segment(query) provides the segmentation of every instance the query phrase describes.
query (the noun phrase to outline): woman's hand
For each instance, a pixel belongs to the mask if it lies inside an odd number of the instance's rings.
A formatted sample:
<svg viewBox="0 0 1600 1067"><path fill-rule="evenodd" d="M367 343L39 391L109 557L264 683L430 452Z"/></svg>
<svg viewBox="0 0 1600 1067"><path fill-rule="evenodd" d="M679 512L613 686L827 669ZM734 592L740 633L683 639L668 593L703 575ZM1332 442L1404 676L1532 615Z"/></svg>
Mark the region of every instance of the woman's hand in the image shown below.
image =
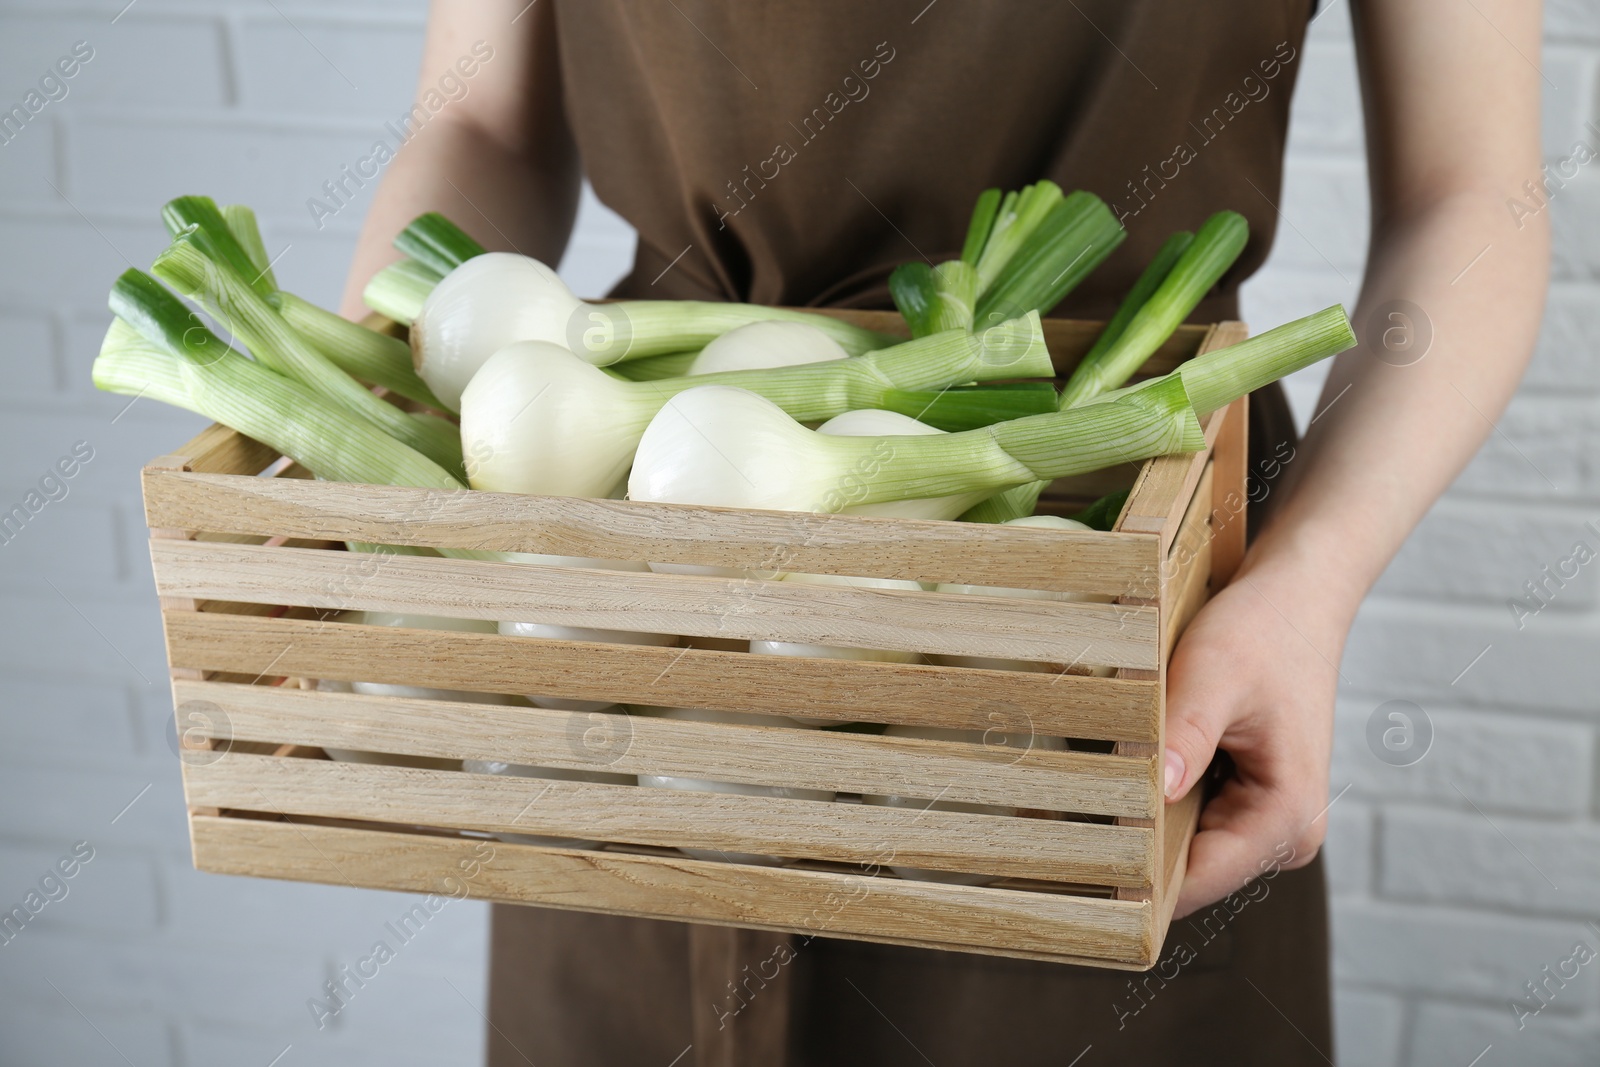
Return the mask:
<svg viewBox="0 0 1600 1067"><path fill-rule="evenodd" d="M1347 625L1316 610L1316 597L1274 581L1262 568L1248 568L1199 612L1183 634L1169 666L1166 735L1166 793L1169 804L1199 786L1218 747L1230 754L1236 770L1203 810L1174 916L1182 916L1228 895L1292 847L1293 858L1280 866L1301 867L1313 859L1325 836L1332 723L1340 657Z"/></svg>
<svg viewBox="0 0 1600 1067"><path fill-rule="evenodd" d="M1305 439L1274 490L1278 506L1235 579L1196 616L1178 645L1168 672L1167 755L1169 802L1195 788L1218 746L1231 755L1237 771L1204 809L1175 912L1185 914L1242 886L1283 844L1296 849L1290 866L1311 861L1325 834L1331 725L1340 656L1356 607L1413 527L1475 452L1514 391L1537 334L1547 275L1549 210L1512 221L1506 199L1540 178L1540 71L1526 57L1539 52L1540 4L1483 0L1467 15L1446 0L1403 0L1355 6L1354 32L1362 77L1372 204L1370 245L1361 298L1351 318L1363 343L1336 358ZM1390 350L1387 329L1398 306L1427 329L1420 351Z"/></svg>

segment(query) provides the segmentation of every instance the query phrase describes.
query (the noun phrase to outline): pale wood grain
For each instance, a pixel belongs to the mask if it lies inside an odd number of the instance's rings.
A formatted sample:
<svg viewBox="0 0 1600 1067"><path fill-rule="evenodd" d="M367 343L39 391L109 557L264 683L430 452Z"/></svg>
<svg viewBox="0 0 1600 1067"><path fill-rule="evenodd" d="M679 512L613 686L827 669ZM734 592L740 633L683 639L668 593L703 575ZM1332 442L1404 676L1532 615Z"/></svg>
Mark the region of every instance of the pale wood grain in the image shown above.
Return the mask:
<svg viewBox="0 0 1600 1067"><path fill-rule="evenodd" d="M1021 957L1142 968L1154 962L1150 905L1052 894L1016 892L796 869L755 867L681 858L556 849L494 842L494 855L467 884L471 898L934 947L956 948ZM460 863L478 858L479 840L277 822L197 817L191 823L196 864L201 870L444 895L461 883Z"/></svg>
<svg viewBox="0 0 1600 1067"><path fill-rule="evenodd" d="M1158 789L1166 654L1193 612L1238 562L1244 523L1222 526L1198 504L1244 485L1243 403L1206 421L1210 456L1173 457L1055 485L1051 508L1134 482L1117 534L1082 534L854 517L801 515L309 482L260 444L217 426L145 469L147 518L188 542L156 539L152 553L171 608L164 616L174 674L175 698L218 702L236 742L219 761L189 771L195 860L201 868L426 892L482 844L445 831L494 828L552 783L538 831L619 840L602 854L503 844L475 888L487 898L1134 969L1152 965L1172 910L1200 797L1164 807ZM595 770L597 754L581 742L596 718L580 713L231 684L267 675L369 680L479 691L525 692L853 720L1007 729L1117 741L1115 754L1030 752L1019 759L978 745L601 715L600 724L627 723L625 749L601 748L602 769L873 792L1111 815L1116 825L928 812L895 856L907 865L992 872L1013 888L980 889L866 877L840 861L869 862L872 839L912 810L408 770L305 759L325 744L423 756L487 758ZM361 599L315 587L359 569L342 553L301 547L345 540L547 553L1103 593L1123 602L1086 611L1029 611L933 595L807 598L674 575L591 580L581 589L499 564L386 558L356 583ZM942 651L1073 660L1117 665L1118 678L1102 679L392 629L315 621L318 608L365 606L500 619L507 605L572 625ZM1244 338L1243 325L1183 326L1138 375L1165 373L1193 354ZM802 866L778 869L707 863L651 850L706 843L735 850L794 854ZM1046 319L1044 330L1058 373L1070 373L1101 324ZM294 824L213 814L246 805L253 791L267 810L307 810ZM904 330L892 312L829 312L876 330ZM978 829L1025 824L1020 841ZM411 832L378 822L440 825Z"/></svg>
<svg viewBox="0 0 1600 1067"><path fill-rule="evenodd" d="M598 570L401 555L362 559L361 554L242 545L152 542L156 587L162 595L286 604L304 607L410 612L487 620L512 620L639 632L778 640L842 646L1149 668L1158 660L1157 612L1111 605L711 577Z"/></svg>
<svg viewBox="0 0 1600 1067"><path fill-rule="evenodd" d="M1201 472L1226 422L1226 409L1202 416L1201 423L1205 432L1206 448L1198 453L1156 457L1144 465L1115 527L1120 532L1154 533L1161 537L1161 555L1165 557ZM1246 331L1242 323L1224 322L1209 328L1197 351L1203 353L1225 347L1245 338Z"/></svg>
<svg viewBox="0 0 1600 1067"><path fill-rule="evenodd" d="M1030 723L1039 734L1105 740L1152 740L1157 734L1157 694L1153 683L1081 676L890 663L762 656L739 652L580 642L292 619L173 613L165 618L170 663L187 668L228 671L253 677L285 675L346 681L375 681L455 690L601 699L627 704L708 707L720 710L979 730Z"/></svg>
<svg viewBox="0 0 1600 1067"><path fill-rule="evenodd" d="M174 453L151 460L144 468L146 473L158 471L184 471L230 475L254 475L266 469L279 456L275 450L220 424L212 423ZM151 521L150 526L175 525Z"/></svg>
<svg viewBox="0 0 1600 1067"><path fill-rule="evenodd" d="M1213 449L1216 482L1213 490L1212 590L1221 590L1231 580L1244 556L1246 545L1246 519L1248 484L1248 395L1236 401L1226 409L1224 422Z"/></svg>
<svg viewBox="0 0 1600 1067"><path fill-rule="evenodd" d="M1214 549L1215 535L1211 522L1215 463L1208 463L1195 489L1190 506L1185 514L1168 556L1168 580L1164 591L1163 632L1163 658L1169 657L1177 639L1210 595L1210 578Z"/></svg>
<svg viewBox="0 0 1600 1067"><path fill-rule="evenodd" d="M533 766L667 776L1116 816L1149 816L1156 807L1153 759L1042 749L1026 740L985 744L817 731L779 724L755 726L628 715L311 691L301 689L175 680L178 700L206 700L220 709L218 733L234 739L459 759L481 759Z"/></svg>
<svg viewBox="0 0 1600 1067"><path fill-rule="evenodd" d="M1099 824L834 803L823 801L668 790L638 786L588 783L229 753L223 761L184 767L187 801L202 806L494 832L530 833L580 839L765 854L880 866L896 865L1056 881L1144 886L1154 878L1155 845L1150 833Z"/></svg>
<svg viewBox="0 0 1600 1067"><path fill-rule="evenodd" d="M1162 874L1155 902L1155 915L1157 923L1156 946L1163 945L1170 925L1187 865L1189 848L1197 829L1204 798L1204 784L1198 784L1181 799L1168 806L1166 811L1163 838L1161 842Z"/></svg>
<svg viewBox="0 0 1600 1067"><path fill-rule="evenodd" d="M144 477L149 524L264 536L284 535L305 538L723 566L762 572L780 569L937 582L1061 590L1117 595L1147 582L1159 559L1155 537L923 520L750 511L665 504L253 478L211 476L154 471Z"/></svg>

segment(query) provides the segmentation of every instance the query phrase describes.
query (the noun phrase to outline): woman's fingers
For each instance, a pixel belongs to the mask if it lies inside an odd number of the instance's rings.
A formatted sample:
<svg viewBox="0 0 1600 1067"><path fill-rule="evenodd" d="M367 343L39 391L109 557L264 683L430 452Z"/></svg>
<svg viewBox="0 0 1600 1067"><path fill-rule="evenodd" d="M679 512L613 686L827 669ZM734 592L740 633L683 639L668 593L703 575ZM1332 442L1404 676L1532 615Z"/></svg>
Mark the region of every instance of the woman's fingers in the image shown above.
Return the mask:
<svg viewBox="0 0 1600 1067"><path fill-rule="evenodd" d="M1178 918L1244 888L1254 880L1309 863L1320 846L1325 817L1314 811L1308 815L1303 808L1315 795L1310 791L1289 791L1236 777L1229 780L1203 811L1200 829L1191 845L1187 869L1174 914Z"/></svg>
<svg viewBox="0 0 1600 1067"><path fill-rule="evenodd" d="M1219 747L1231 756L1232 772L1217 795L1207 800L1191 850L1176 913L1182 915L1231 894L1267 873L1308 864L1321 844L1325 822L1332 707L1336 676L1333 666L1249 583L1229 586L1202 609L1180 640L1169 669L1165 742L1167 801L1180 799L1199 784Z"/></svg>

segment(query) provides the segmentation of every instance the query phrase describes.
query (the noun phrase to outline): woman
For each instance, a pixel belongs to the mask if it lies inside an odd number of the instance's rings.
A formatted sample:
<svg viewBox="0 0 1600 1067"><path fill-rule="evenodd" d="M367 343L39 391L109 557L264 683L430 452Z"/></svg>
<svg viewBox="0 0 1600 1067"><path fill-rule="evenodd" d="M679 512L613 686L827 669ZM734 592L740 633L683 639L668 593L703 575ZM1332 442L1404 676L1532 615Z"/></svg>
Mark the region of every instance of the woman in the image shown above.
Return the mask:
<svg viewBox="0 0 1600 1067"><path fill-rule="evenodd" d="M1193 844L1177 913L1188 914L1253 882L1233 920L1188 940L1200 950L1171 979L1132 986L1117 972L524 908L496 907L492 942L491 1064L1065 1064L1142 1063L1313 1064L1331 1061L1325 903L1320 864L1337 664L1358 603L1421 515L1472 455L1512 393L1537 333L1549 240L1544 214L1513 226L1503 202L1539 173L1539 6L1507 0L1351 0L1362 74L1373 205L1367 274L1352 318L1364 344L1337 359L1307 440L1295 446L1279 389L1255 397L1252 444L1289 462L1254 471L1274 507L1236 578L1192 622L1172 661L1164 764L1169 802L1198 787L1219 750L1227 756ZM1177 4L1100 0L1048 5L909 0L905 3L564 0L437 0L430 21L421 82L428 87L480 41L493 48L462 98L443 107L397 156L378 193L352 270L347 312L405 220L441 209L487 244L558 262L570 231L583 169L601 198L640 231L635 265L615 295L887 308L886 275L901 260L954 256L975 194L1044 178L1097 193L1118 209L1129 239L1056 313L1103 318L1164 238L1224 207L1247 215L1253 236L1240 262L1192 317L1203 322L1236 316L1237 285L1263 262L1272 241L1289 104L1310 0ZM728 985L748 965L778 957L782 972L747 1002L729 1000ZM1431 325L1432 352L1390 351L1397 330Z"/></svg>

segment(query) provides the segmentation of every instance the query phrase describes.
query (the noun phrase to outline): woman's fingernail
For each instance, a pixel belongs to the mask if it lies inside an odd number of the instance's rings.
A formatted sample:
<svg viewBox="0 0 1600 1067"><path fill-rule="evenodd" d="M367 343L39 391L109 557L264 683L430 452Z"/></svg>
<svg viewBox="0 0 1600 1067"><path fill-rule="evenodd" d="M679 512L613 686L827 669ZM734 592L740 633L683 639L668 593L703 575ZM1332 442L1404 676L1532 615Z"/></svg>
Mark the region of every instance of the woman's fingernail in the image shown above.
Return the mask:
<svg viewBox="0 0 1600 1067"><path fill-rule="evenodd" d="M1181 756L1173 750L1167 748L1164 753L1164 795L1169 800L1174 798L1176 790L1183 781L1185 768L1184 762Z"/></svg>

